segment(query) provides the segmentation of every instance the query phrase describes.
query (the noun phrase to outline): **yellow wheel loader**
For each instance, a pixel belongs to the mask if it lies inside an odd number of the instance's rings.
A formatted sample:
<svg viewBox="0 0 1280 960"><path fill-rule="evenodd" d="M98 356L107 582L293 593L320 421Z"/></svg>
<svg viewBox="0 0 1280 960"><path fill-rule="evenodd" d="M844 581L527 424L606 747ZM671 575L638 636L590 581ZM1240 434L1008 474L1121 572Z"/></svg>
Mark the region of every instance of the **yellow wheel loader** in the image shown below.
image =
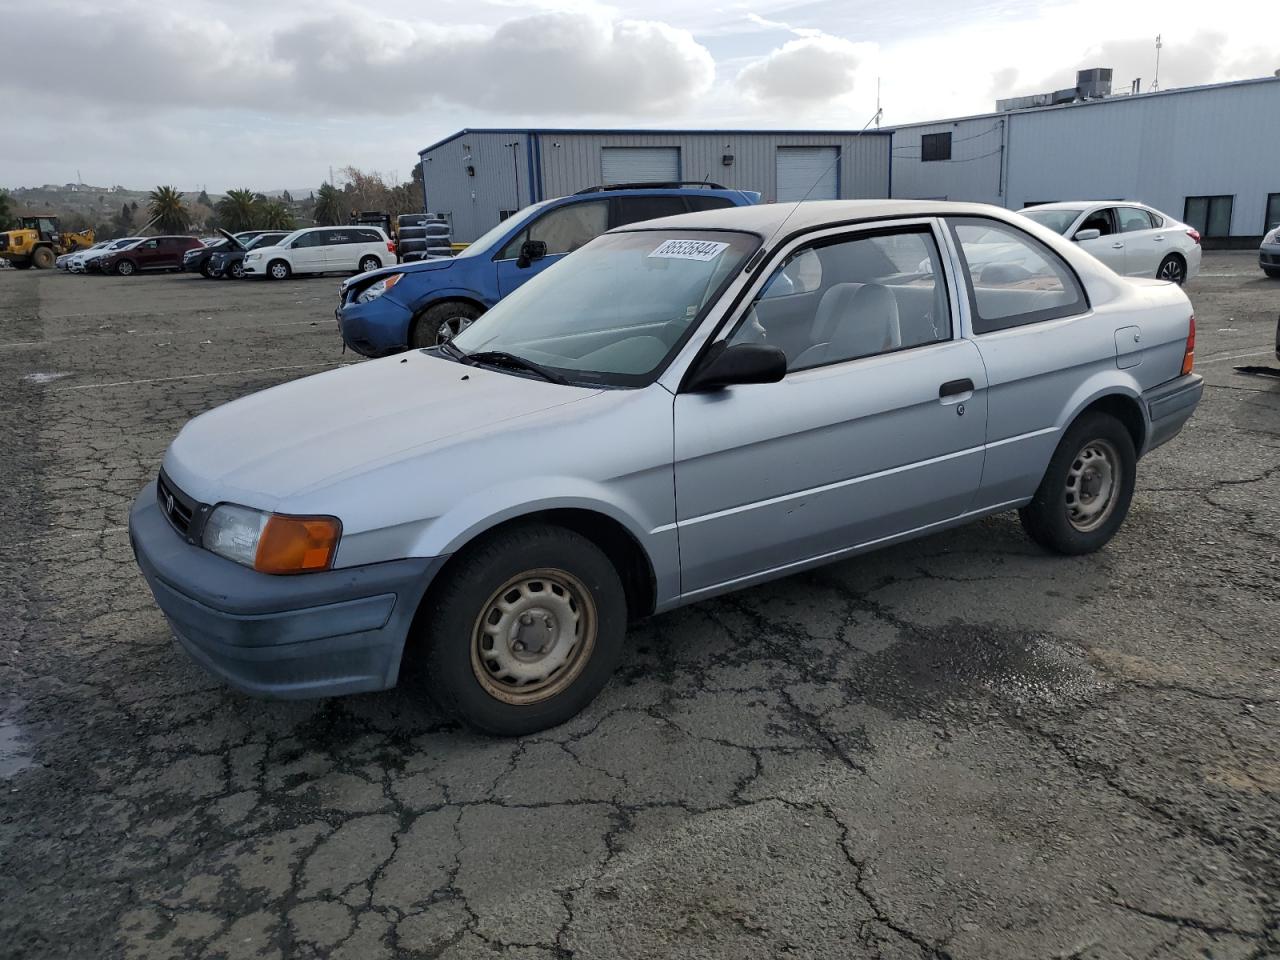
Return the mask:
<svg viewBox="0 0 1280 960"><path fill-rule="evenodd" d="M20 228L0 233L0 258L10 261L16 268L25 269L33 266L39 269L53 268L56 258L60 255L92 246L96 240L92 228L76 233L62 233L59 229L57 216L37 215L20 217Z"/></svg>

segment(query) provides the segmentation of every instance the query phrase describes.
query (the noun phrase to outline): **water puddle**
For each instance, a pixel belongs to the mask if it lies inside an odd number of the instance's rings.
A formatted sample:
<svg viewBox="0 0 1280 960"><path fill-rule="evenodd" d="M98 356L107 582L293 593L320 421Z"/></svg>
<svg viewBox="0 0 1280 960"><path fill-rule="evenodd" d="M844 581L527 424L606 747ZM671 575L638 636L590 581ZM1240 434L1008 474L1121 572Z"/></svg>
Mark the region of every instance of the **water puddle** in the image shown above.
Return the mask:
<svg viewBox="0 0 1280 960"><path fill-rule="evenodd" d="M9 779L24 770L37 765L30 751L30 742L17 722L10 719L0 719L0 780Z"/></svg>

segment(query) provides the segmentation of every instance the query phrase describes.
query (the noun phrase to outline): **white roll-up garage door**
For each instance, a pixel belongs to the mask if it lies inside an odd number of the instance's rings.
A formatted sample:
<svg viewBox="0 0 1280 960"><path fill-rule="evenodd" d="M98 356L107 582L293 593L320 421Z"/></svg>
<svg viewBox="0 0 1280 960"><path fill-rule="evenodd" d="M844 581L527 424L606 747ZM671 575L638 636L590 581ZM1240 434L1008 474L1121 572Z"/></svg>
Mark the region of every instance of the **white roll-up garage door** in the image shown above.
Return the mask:
<svg viewBox="0 0 1280 960"><path fill-rule="evenodd" d="M838 147L778 147L776 160L777 202L838 198Z"/></svg>
<svg viewBox="0 0 1280 960"><path fill-rule="evenodd" d="M680 179L680 155L678 147L603 147L602 152L602 176L604 184L663 182L672 182Z"/></svg>

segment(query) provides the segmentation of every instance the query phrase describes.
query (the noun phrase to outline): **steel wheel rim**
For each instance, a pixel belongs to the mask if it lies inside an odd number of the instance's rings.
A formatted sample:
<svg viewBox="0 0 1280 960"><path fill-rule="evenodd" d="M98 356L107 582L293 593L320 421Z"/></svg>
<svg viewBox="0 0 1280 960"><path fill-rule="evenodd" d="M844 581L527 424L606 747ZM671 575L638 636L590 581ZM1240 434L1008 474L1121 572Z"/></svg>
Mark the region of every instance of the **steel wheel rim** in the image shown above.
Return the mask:
<svg viewBox="0 0 1280 960"><path fill-rule="evenodd" d="M542 568L517 574L492 593L476 619L470 643L472 670L484 691L499 701L515 705L528 705L554 698L574 683L589 661L596 643L598 616L593 598L581 581L562 569Z"/></svg>
<svg viewBox="0 0 1280 960"><path fill-rule="evenodd" d="M276 279L284 279L286 275L286 267L282 264L274 264L271 269L272 276Z"/></svg>
<svg viewBox="0 0 1280 960"><path fill-rule="evenodd" d="M436 339L437 345L445 343L464 331L474 322L472 318L458 316L447 319L441 323L437 330Z"/></svg>
<svg viewBox="0 0 1280 960"><path fill-rule="evenodd" d="M1159 278L1177 283L1181 283L1183 276L1183 272L1180 262L1172 258L1164 264L1161 269Z"/></svg>
<svg viewBox="0 0 1280 960"><path fill-rule="evenodd" d="M1120 481L1120 456L1114 445L1103 439L1094 439L1085 444L1073 460L1067 475L1064 496L1069 523L1079 532L1090 532L1102 526L1114 512Z"/></svg>

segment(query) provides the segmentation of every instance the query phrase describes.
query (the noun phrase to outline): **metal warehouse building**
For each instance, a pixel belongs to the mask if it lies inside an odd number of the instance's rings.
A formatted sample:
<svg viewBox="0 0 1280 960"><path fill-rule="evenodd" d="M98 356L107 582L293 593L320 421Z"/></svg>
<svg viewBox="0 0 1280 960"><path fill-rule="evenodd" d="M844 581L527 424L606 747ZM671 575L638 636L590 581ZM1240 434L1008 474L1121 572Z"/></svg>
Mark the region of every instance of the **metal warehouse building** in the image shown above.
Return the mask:
<svg viewBox="0 0 1280 960"><path fill-rule="evenodd" d="M812 187L812 199L903 197L981 201L1016 209L1033 203L1080 199L1127 199L1145 202L1193 225L1210 241L1251 243L1280 222L1280 76L1016 110L863 132L815 131L566 130L544 129L464 130L423 150L420 155L428 209L450 216L456 240L471 241L509 213L533 201L566 194L597 184L704 179L762 193L767 201L800 199Z"/></svg>

